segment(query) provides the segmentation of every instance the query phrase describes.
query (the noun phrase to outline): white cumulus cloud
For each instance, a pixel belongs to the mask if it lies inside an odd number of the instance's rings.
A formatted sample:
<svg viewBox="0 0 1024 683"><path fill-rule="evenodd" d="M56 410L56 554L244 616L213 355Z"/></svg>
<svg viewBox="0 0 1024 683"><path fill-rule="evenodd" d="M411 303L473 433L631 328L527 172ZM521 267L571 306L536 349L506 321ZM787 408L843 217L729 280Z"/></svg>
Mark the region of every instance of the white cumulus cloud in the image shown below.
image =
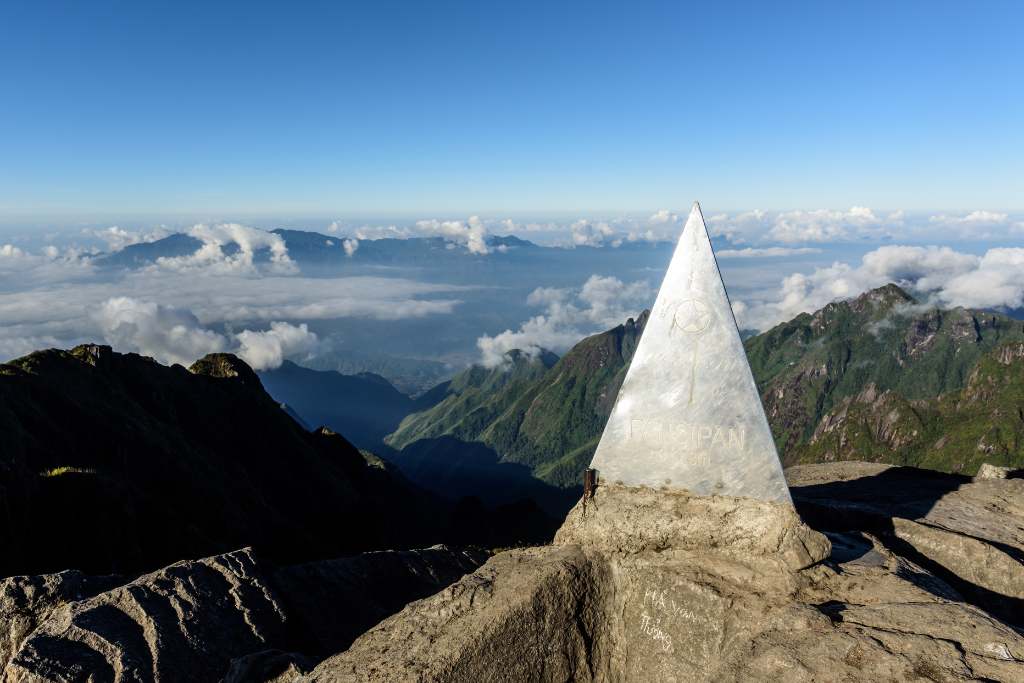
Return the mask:
<svg viewBox="0 0 1024 683"><path fill-rule="evenodd" d="M95 318L105 341L118 350L135 351L167 363L189 364L205 354L224 350L228 343L226 337L203 327L196 316L186 309L172 307L122 296L108 299L95 312Z"/></svg>
<svg viewBox="0 0 1024 683"><path fill-rule="evenodd" d="M610 238L615 234L613 228L606 222L602 221L594 223L587 219L581 219L576 221L570 226L572 246L587 246L596 247L601 246Z"/></svg>
<svg viewBox="0 0 1024 683"><path fill-rule="evenodd" d="M278 368L285 358L307 356L316 351L319 343L317 335L309 330L306 324L295 325L285 322L272 321L268 330L244 330L235 334L223 334L207 328L190 310L122 296L108 299L92 313L103 340L120 352L130 351L153 357L162 362L186 365L209 353L226 351L236 353L255 370Z"/></svg>
<svg viewBox="0 0 1024 683"><path fill-rule="evenodd" d="M780 213L775 217L773 226L769 232L769 237L782 242L827 242L848 239L856 233L863 233L866 228L880 227L884 222L870 208L854 206L847 211L837 211L824 209L808 211L793 211Z"/></svg>
<svg viewBox="0 0 1024 683"><path fill-rule="evenodd" d="M896 283L945 306L959 306L981 308L1017 308L1024 305L1024 248L1000 248L988 250L983 256L959 252L949 247L892 245L881 247L864 255L859 265L836 262L829 266L817 268L810 274L795 273L784 278L773 299L755 304L748 301L743 314L746 324L762 330L802 313L814 311L833 301L853 298L866 291L890 283Z"/></svg>
<svg viewBox="0 0 1024 683"><path fill-rule="evenodd" d="M485 255L491 252L487 244L488 230L483 221L477 216L471 216L467 221L441 221L434 219L417 221L416 225L419 230L428 234L437 234L465 246L470 253Z"/></svg>
<svg viewBox="0 0 1024 683"><path fill-rule="evenodd" d="M233 223L211 225L198 224L188 230L187 234L201 241L201 245L194 253L184 256L158 258L154 267L182 272L202 270L213 273L229 274L256 273L255 256L258 251L267 249L270 256L270 270L280 273L292 273L298 270L295 264L289 256L286 244L281 235ZM236 245L234 252L224 249L232 244Z"/></svg>
<svg viewBox="0 0 1024 683"><path fill-rule="evenodd" d="M310 331L305 323L296 326L286 322L270 322L270 329L263 331L245 330L235 335L238 345L237 354L255 370L279 368L285 358L312 355L320 344L316 334Z"/></svg>
<svg viewBox="0 0 1024 683"><path fill-rule="evenodd" d="M1005 223L1010 219L1007 213L995 212L984 210L976 210L962 216L957 216L942 214L929 217L929 222L950 225L996 225Z"/></svg>
<svg viewBox="0 0 1024 683"><path fill-rule="evenodd" d="M481 353L481 363L487 367L497 367L505 362L505 355L509 350L517 349L534 356L544 349L562 352L584 337L617 325L651 305L654 293L647 282L641 281L626 283L614 277L592 275L579 289L537 288L528 296L527 304L544 308L543 312L522 323L517 330L508 329L494 336L485 335L478 338L477 345Z"/></svg>

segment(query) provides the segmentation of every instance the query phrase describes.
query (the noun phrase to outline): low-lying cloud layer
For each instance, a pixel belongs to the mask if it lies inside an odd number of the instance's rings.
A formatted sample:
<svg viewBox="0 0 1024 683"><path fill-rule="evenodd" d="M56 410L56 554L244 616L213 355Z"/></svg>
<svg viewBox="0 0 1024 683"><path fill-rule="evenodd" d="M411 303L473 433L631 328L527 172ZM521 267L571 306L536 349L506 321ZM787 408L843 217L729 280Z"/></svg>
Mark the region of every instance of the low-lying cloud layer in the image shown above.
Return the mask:
<svg viewBox="0 0 1024 683"><path fill-rule="evenodd" d="M837 262L827 267L817 268L810 274L793 273L783 279L774 299L758 302L746 302L737 314L743 326L764 329L792 318L801 313L814 311L833 301L855 297L865 291L891 283L899 284L925 296L939 305L981 308L1019 308L1024 306L1024 248L992 248L981 256L956 251L949 247L885 246L865 254L858 266Z"/></svg>
<svg viewBox="0 0 1024 683"><path fill-rule="evenodd" d="M708 214L706 221L712 236L724 238L736 245L783 246L872 241L893 241L990 239L1024 235L1024 217L983 209L956 214L909 214L899 209L884 211L862 206L854 206L847 209L806 209L771 212L757 209L738 212ZM575 247L620 247L631 242L675 241L690 211L661 209L647 216L582 217L563 221L523 222L507 219L472 216L467 219L425 219L406 225L372 225L348 226L336 220L327 227L327 233L353 236L361 240L386 238L401 239L426 236L442 236L476 254L485 254L495 251L487 245L488 236L512 234L550 246Z"/></svg>
<svg viewBox="0 0 1024 683"><path fill-rule="evenodd" d="M134 233L119 227L88 231L92 246L0 244L0 360L36 349L99 340L169 362L187 363L212 350L236 351L259 367L272 367L288 357L303 358L331 344L326 321L350 318L397 321L452 314L469 294L497 286L529 291L512 273L486 269L495 248L490 236L510 233L568 248L542 253L551 278L525 260L523 273L531 273L529 303L539 313L517 326L519 301L504 308L493 299L479 319L460 318L451 346L454 357L471 353L474 341L483 363L498 365L508 349L564 351L584 336L617 325L650 304L655 294L650 283L633 281L639 276L660 282L661 259L668 245L623 256L611 272L618 277L593 275L577 288L564 287L618 262L607 255L634 242L675 241L688 214L664 209L648 216L532 223L483 218L417 221L406 226L356 227L339 222L327 227L326 245L348 256L336 265L344 277L309 277L280 235L234 223L194 225L186 231L200 245L190 254L160 258L144 267L123 270L100 265L97 240L110 250L163 237L165 228ZM822 210L717 214L708 218L741 327L762 329L893 281L938 305L1018 309L1024 307L1024 249L1019 247L1024 223L1012 214L985 210L914 216L857 207L842 211ZM441 236L473 266L457 273L458 261L447 260L444 273L418 263L428 283L402 277L410 272L362 260L365 239ZM514 315L500 334L476 337L487 320ZM470 272L481 278L472 285L444 283L465 283ZM935 246L945 235L952 246ZM408 339L410 354L420 341ZM907 243L885 244L896 236ZM605 248L602 252L577 247Z"/></svg>
<svg viewBox="0 0 1024 683"><path fill-rule="evenodd" d="M181 257L161 258L148 267L125 271L96 268L91 253L49 246L34 252L9 244L0 246L0 361L41 348L64 347L87 341L105 341L121 351L135 351L165 362L187 364L212 351L234 351L258 368L275 367L288 357L304 357L316 350L319 340L307 323L345 318L399 320L452 313L461 300L448 296L464 288L390 277L308 277L301 275L280 235L235 224L193 226L188 233L202 244L195 252ZM136 241L118 231L115 238L132 244ZM269 254L269 260L257 264L256 252Z"/></svg>

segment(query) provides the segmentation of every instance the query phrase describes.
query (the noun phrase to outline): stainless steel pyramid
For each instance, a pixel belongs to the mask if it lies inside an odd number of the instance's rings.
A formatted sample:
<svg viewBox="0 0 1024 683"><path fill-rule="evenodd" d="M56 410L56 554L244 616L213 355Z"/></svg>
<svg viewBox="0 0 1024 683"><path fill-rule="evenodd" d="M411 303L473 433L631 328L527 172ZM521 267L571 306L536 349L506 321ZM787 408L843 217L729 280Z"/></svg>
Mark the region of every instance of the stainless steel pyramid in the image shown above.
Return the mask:
<svg viewBox="0 0 1024 683"><path fill-rule="evenodd" d="M694 204L592 462L601 481L687 490L697 494L739 496L791 504L791 498L758 392L748 363L699 205Z"/></svg>

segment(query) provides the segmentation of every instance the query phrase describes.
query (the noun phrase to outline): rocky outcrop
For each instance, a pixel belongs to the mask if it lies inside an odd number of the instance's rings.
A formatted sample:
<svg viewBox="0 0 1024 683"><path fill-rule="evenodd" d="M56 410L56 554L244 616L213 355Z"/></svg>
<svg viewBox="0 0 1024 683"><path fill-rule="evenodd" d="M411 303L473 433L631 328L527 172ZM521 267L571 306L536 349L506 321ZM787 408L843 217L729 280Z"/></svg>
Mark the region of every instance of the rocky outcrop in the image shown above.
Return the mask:
<svg viewBox="0 0 1024 683"><path fill-rule="evenodd" d="M225 353L211 353L198 360L188 369L192 374L224 379L236 379L243 384L253 387L258 387L262 389L262 385L256 373L243 361L233 354Z"/></svg>
<svg viewBox="0 0 1024 683"><path fill-rule="evenodd" d="M868 460L875 450L882 454L903 449L917 438L925 430L922 422L910 403L893 391L881 391L872 382L856 395L843 399L838 407L823 416L809 441L810 446L822 445L825 460L848 460L857 456Z"/></svg>
<svg viewBox="0 0 1024 683"><path fill-rule="evenodd" d="M906 524L927 525L929 534L958 520L957 535L990 533L987 543L1012 559L1022 498L1016 490L959 489L925 475L922 485L878 486L875 515L888 504L890 524L859 531L856 524L872 520L851 498L859 480L887 476L888 467L864 463L841 463L793 473L795 496L818 501L808 517L817 524L830 510L844 531L830 530L827 538L807 527L787 507L719 497L699 499L673 492L600 485L594 498L572 510L553 546L502 553L440 594L412 604L357 639L347 651L330 658L300 680L309 681L748 681L1016 681L1024 679L1024 637L1003 619L979 605L948 580L937 553L899 552L914 539L924 548L930 543ZM1012 568L968 543L964 563L993 564L992 574L984 579L976 568L973 580L1010 593L1013 574L995 584L995 572L1008 573ZM837 501L832 509L823 504L824 487L833 487ZM893 514L918 512L918 521ZM1009 480L983 482L998 488ZM998 516L1004 529L991 526Z"/></svg>
<svg viewBox="0 0 1024 683"><path fill-rule="evenodd" d="M261 565L249 548L197 561L181 562L126 583L116 577L88 577L75 572L35 577L15 577L0 584L0 632L8 635L0 644L0 680L13 683L24 681L229 681L233 683L263 683L289 680L312 669L323 656L346 648L356 636L411 601L435 593L485 561L481 552L455 551L439 546L421 550L376 553L276 569Z"/></svg>
<svg viewBox="0 0 1024 683"><path fill-rule="evenodd" d="M724 496L695 496L687 492L602 484L600 498L581 505L569 515L556 536L555 542L564 545L579 545L610 556L633 555L667 550L703 553L712 548L718 554L744 560L753 557L779 559L794 571L814 564L829 556L830 547L826 538L803 524L790 505Z"/></svg>
<svg viewBox="0 0 1024 683"><path fill-rule="evenodd" d="M0 581L0 673L18 650L25 638L57 609L71 602L86 599L123 583L123 579L115 576L93 577L77 571L68 570L60 573L34 576L15 576Z"/></svg>
<svg viewBox="0 0 1024 683"><path fill-rule="evenodd" d="M285 615L249 550L242 550L197 561L181 562L85 600L73 602L54 610L27 639L5 668L5 679L12 682L90 680L127 681L217 680L226 672L233 657L260 650L284 637Z"/></svg>
<svg viewBox="0 0 1024 683"><path fill-rule="evenodd" d="M977 474L973 477L976 481L988 479L1006 479L1014 469L1008 467L1000 467L987 463L983 463L979 468Z"/></svg>
<svg viewBox="0 0 1024 683"><path fill-rule="evenodd" d="M349 650L325 661L303 680L344 683L353 682L483 681L496 682L591 680L605 658L604 643L594 636L600 633L605 598L600 589L606 583L601 566L576 547L549 547L508 551L491 559L485 566L431 598L414 603L360 637Z"/></svg>
<svg viewBox="0 0 1024 683"><path fill-rule="evenodd" d="M409 602L431 595L484 563L488 556L480 551L450 550L442 545L426 549L367 553L361 555L285 567L273 573L273 583L291 619L292 638L302 644L303 653L323 657L346 649L355 638L383 619L399 611Z"/></svg>
<svg viewBox="0 0 1024 683"><path fill-rule="evenodd" d="M929 571L943 578L974 603L1017 626L1024 626L1024 525L1024 479L972 479L935 472L862 463L841 463L834 465L807 465L788 469L787 474L798 510L817 528L838 532L869 531L894 551L928 567Z"/></svg>

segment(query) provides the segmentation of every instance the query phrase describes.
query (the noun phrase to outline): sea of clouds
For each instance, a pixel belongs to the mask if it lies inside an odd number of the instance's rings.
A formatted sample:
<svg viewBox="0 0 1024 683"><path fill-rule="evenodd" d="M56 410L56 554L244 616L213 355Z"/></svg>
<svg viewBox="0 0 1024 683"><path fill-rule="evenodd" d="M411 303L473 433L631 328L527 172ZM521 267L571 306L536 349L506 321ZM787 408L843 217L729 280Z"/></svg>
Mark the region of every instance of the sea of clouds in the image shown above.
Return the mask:
<svg viewBox="0 0 1024 683"><path fill-rule="evenodd" d="M145 268L118 270L97 267L96 255L170 235L165 227L131 230L116 226L90 230L34 248L15 241L0 244L0 358L12 358L37 349L98 340L169 363L188 363L214 350L235 352L258 369L278 367L286 357L301 360L317 354L331 342L313 330L317 322L348 318L393 321L455 315L472 288L399 271L329 277L305 274L279 235L237 223L199 223L184 230L200 244L192 254L162 258ZM1024 309L1024 221L998 211L978 210L952 214L918 214L854 207L847 210L755 211L710 215L707 219L741 327L759 330L893 281L935 305L1006 309ZM664 210L645 216L539 222L479 218L416 220L404 225L331 222L320 229L331 239L342 241L348 257L355 257L363 240L439 236L471 257L485 257L499 250L487 242L492 234L513 234L572 252L582 249L616 250L641 242L673 241L678 235L687 214ZM510 349L563 351L583 337L618 324L653 303L661 273L638 279L607 272L594 272L573 286L553 286L539 277L523 303L536 313L507 321L505 331L475 338L480 362L496 366ZM745 286L739 279L748 276L759 286ZM492 286L484 273L478 287Z"/></svg>

